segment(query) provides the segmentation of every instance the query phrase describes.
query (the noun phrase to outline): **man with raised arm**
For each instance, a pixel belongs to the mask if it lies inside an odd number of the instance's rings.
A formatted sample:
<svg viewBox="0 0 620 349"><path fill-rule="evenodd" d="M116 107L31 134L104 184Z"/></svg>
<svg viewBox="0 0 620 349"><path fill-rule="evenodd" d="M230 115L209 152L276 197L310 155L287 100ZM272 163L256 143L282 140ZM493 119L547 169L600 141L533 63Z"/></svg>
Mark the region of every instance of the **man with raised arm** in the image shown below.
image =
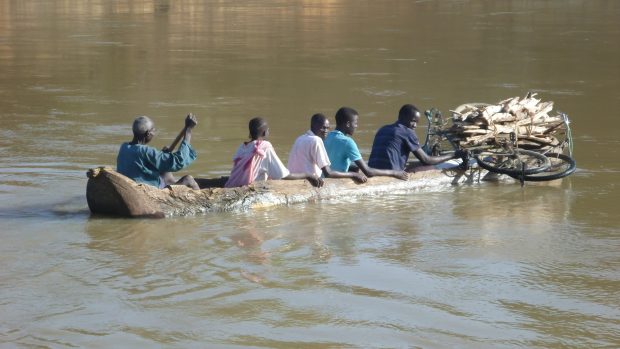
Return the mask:
<svg viewBox="0 0 620 349"><path fill-rule="evenodd" d="M386 125L379 129L375 136L368 164L372 167L381 169L392 170L404 170L410 153L413 153L423 164L430 165L435 165L456 158L460 158L465 154L461 151L458 151L453 154L438 156L431 156L425 153L420 146L415 130L420 119L420 112L414 105L406 104L401 107L399 112L398 119L395 123Z"/></svg>
<svg viewBox="0 0 620 349"><path fill-rule="evenodd" d="M117 158L117 171L139 183L143 183L160 188L173 184L185 185L193 189L199 189L198 185L191 175L186 175L176 182L171 173L178 171L190 165L196 159L196 153L190 144L192 130L197 123L195 116L191 113L185 120L185 131L183 140L176 152L160 151L147 145L155 136L155 129L153 121L148 116L140 116L135 119L132 126L133 138L131 142L126 142L121 145Z"/></svg>
<svg viewBox="0 0 620 349"><path fill-rule="evenodd" d="M287 168L292 172L307 172L316 174L318 176L333 178L351 178L357 182L362 183L366 182L367 178L363 173L353 172L342 172L333 170L323 142L327 135L330 128L329 120L322 114L318 113L311 116L310 128L307 132L297 138L289 155Z"/></svg>
<svg viewBox="0 0 620 349"><path fill-rule="evenodd" d="M263 181L269 179L280 179L291 180L306 179L314 186L319 187L323 185L323 179L313 173L291 173L282 163L270 142L264 139L269 136L269 128L267 123L263 118L257 117L249 121L250 141L241 144L233 158L233 167L229 178L225 185L226 188L234 187L238 187L250 184L256 181Z"/></svg>
<svg viewBox="0 0 620 349"><path fill-rule="evenodd" d="M405 180L409 177L406 172L402 170L394 170L378 169L369 167L363 159L355 142L351 137L358 126L358 113L354 109L347 107L341 107L336 114L336 130L330 132L325 140L325 145L331 164L332 169L343 172L348 171L351 164L354 163L367 177L382 176L389 176L400 179Z"/></svg>

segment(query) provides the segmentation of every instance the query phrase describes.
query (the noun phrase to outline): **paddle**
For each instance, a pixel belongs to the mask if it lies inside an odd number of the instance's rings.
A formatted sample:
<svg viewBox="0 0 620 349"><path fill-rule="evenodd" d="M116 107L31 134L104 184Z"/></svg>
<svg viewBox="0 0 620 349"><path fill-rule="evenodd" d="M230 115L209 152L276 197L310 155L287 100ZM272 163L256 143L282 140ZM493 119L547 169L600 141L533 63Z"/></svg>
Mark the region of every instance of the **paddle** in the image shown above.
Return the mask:
<svg viewBox="0 0 620 349"><path fill-rule="evenodd" d="M171 144L167 149L167 151L172 152L173 152L175 147L176 147L183 137L187 129L187 126L185 126L180 132Z"/></svg>
<svg viewBox="0 0 620 349"><path fill-rule="evenodd" d="M188 127L186 124L183 128L171 144L167 149L167 151L172 152L174 151L174 149L178 144L184 136L186 131ZM190 113L187 117L189 118L190 117L194 115Z"/></svg>

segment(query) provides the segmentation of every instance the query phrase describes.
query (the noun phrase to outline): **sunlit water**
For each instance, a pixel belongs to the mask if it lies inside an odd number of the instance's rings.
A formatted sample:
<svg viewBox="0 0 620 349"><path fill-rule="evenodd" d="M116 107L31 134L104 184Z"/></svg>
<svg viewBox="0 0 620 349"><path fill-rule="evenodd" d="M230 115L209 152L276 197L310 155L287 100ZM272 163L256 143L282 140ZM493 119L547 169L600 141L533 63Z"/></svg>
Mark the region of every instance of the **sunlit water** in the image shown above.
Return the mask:
<svg viewBox="0 0 620 349"><path fill-rule="evenodd" d="M620 89L620 4L614 1L487 2L483 1L190 1L0 1L0 266L0 347L110 347L443 348L620 347L620 221L617 217ZM159 130L154 146L169 144L182 126L183 115L193 111L200 118L192 140L200 158L185 172L201 177L227 174L235 148L247 137L247 121L256 114L266 117L271 126L271 140L284 160L294 139L307 129L309 116L320 111L331 117L339 106L350 105L360 112L360 126L354 136L367 159L375 129L394 120L398 109L404 102L447 110L466 102L493 102L533 90L571 116L578 172L561 182L548 185L485 183L354 199L343 199L263 210L155 220L135 220L90 216L84 196L87 168L114 164L119 144L129 139L131 119L142 114L153 116Z"/></svg>

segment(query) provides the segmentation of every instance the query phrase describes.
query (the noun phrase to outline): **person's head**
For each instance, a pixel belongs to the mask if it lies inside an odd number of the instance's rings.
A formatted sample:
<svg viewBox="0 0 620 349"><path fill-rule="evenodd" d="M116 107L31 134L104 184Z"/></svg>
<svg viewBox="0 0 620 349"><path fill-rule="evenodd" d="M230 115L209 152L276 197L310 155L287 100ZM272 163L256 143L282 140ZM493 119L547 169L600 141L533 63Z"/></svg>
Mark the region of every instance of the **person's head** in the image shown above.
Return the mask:
<svg viewBox="0 0 620 349"><path fill-rule="evenodd" d="M134 121L132 127L133 134L134 136L134 140L140 143L146 144L152 140L155 134L155 129L153 121L149 117L145 116L138 116Z"/></svg>
<svg viewBox="0 0 620 349"><path fill-rule="evenodd" d="M317 136L323 139L325 139L329 131L330 127L330 123L326 116L320 113L316 113L311 118L311 131Z"/></svg>
<svg viewBox="0 0 620 349"><path fill-rule="evenodd" d="M249 123L249 127L250 137L252 140L256 140L260 138L264 138L268 136L269 132L269 128L267 122L263 118L259 117L254 117L256 118L251 119Z"/></svg>
<svg viewBox="0 0 620 349"><path fill-rule="evenodd" d="M420 118L420 111L414 105L410 104L406 104L401 107L399 112L398 121L401 124L409 128L414 129L416 128Z"/></svg>
<svg viewBox="0 0 620 349"><path fill-rule="evenodd" d="M335 118L336 119L337 129L346 134L351 135L353 134L358 125L358 113L354 109L347 107L341 107L337 112Z"/></svg>

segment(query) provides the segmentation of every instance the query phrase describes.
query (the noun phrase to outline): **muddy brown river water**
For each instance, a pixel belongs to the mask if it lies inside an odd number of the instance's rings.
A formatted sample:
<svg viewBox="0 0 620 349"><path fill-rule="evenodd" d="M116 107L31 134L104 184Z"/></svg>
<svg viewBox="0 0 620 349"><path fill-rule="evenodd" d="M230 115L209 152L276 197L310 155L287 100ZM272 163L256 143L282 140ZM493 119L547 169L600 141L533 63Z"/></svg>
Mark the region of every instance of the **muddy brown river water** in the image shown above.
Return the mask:
<svg viewBox="0 0 620 349"><path fill-rule="evenodd" d="M0 0L0 297L0 348L137 348L620 348L620 221L618 217L620 158L620 1L522 1L348 0L154 1ZM185 172L201 178L228 174L233 153L247 135L247 120L260 114L271 123L271 142L285 159L295 138L308 128L310 115L320 111L332 118L341 105L357 108L361 123L354 137L367 160L376 128L394 121L399 107L406 102L447 111L464 102L493 102L534 91L571 117L577 172L554 185L482 183L373 197L335 200L262 210L154 220L91 217L85 201L86 169L101 165L114 166L119 144L131 138L130 124L136 115L151 115L159 131L152 145L159 147L169 144L181 128L184 115L192 111L200 119L192 140L199 159Z"/></svg>

